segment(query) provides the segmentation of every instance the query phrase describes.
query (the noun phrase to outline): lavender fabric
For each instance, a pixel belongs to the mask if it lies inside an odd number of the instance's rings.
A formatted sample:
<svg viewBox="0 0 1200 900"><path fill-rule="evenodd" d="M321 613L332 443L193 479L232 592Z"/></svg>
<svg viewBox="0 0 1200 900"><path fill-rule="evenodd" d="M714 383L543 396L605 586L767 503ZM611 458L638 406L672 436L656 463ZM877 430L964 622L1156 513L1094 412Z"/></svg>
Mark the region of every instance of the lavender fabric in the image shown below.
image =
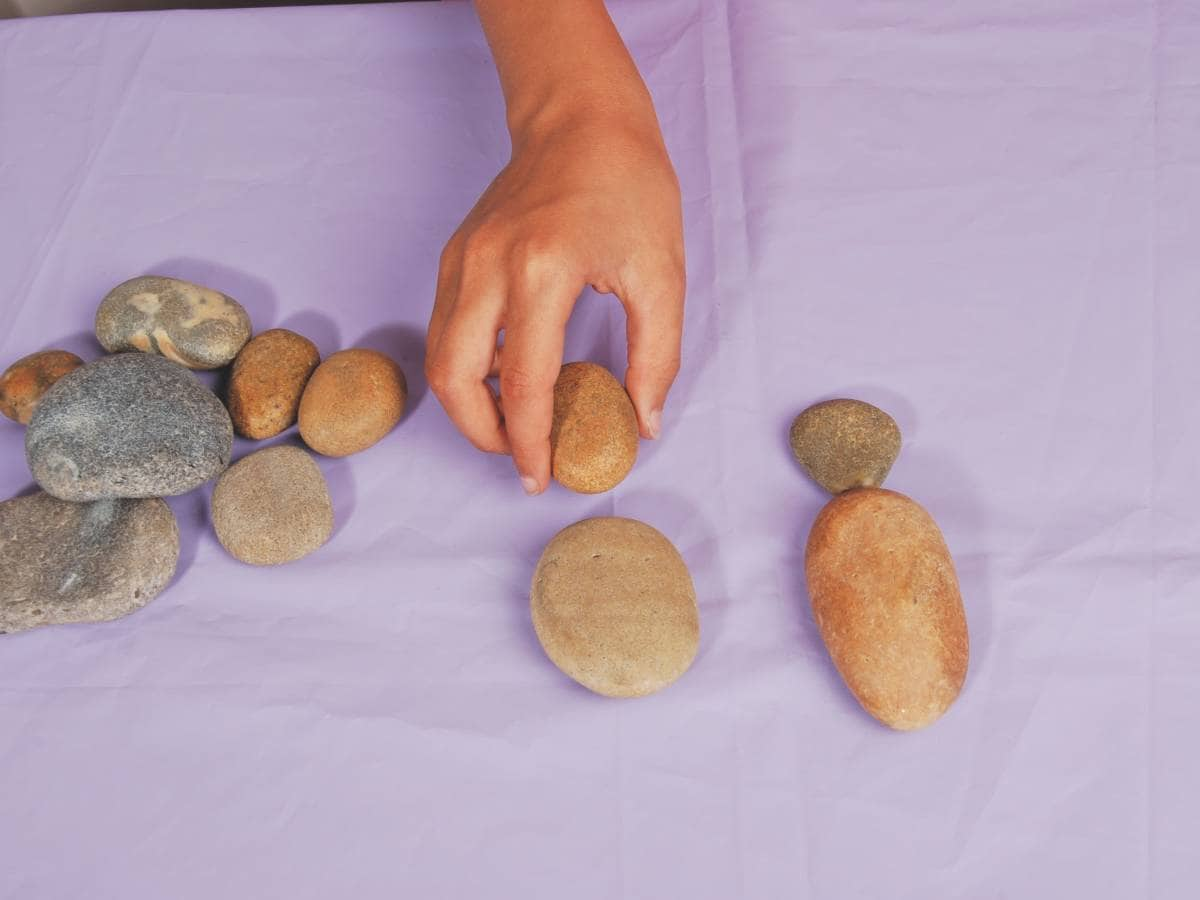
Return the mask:
<svg viewBox="0 0 1200 900"><path fill-rule="evenodd" d="M225 555L207 525L207 490L174 500L184 549L175 582L143 611L115 623L0 636L0 896L17 898L410 897L657 898L1194 898L1200 878L1200 558L1200 423L1194 398L1200 381L1200 7L1190 0L908 2L625 0L613 12L652 90L683 188L689 275L685 361L658 443L644 443L633 474L609 495L524 497L507 459L477 454L453 429L421 378L422 343L441 244L508 156L501 95L471 8L458 4L91 16L0 23L0 360L52 346L99 355L89 331L97 302L117 283L145 272L192 279L241 300L258 330L283 325L310 336L322 350L369 345L395 354L410 378L411 409L390 437L358 457L324 461L339 524L324 550L290 567L251 569ZM973 644L965 691L944 719L923 733L894 734L861 712L830 664L810 615L801 566L807 530L825 499L788 455L791 416L813 401L849 394L892 412L907 440L888 484L920 500L940 522L958 564ZM691 672L661 695L622 703L586 693L547 662L530 627L527 588L541 548L560 527L598 513L640 517L669 536L692 568L702 617L702 648ZM571 321L567 356L624 368L624 317L612 298L587 295ZM20 426L0 422L0 487L8 497L29 487Z"/></svg>

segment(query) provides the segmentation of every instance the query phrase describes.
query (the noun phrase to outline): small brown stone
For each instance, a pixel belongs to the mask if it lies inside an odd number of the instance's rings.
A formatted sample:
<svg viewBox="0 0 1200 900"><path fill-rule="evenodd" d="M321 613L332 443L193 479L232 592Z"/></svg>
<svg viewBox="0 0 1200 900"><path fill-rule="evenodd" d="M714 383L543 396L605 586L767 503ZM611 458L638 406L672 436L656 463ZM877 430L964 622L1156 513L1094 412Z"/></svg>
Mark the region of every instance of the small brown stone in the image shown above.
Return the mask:
<svg viewBox="0 0 1200 900"><path fill-rule="evenodd" d="M241 561L255 565L275 565L300 559L322 546L333 532L333 510L325 479L315 461L306 451L294 446L280 445L251 453L226 470L217 481L212 494L212 520L218 539L228 552Z"/></svg>
<svg viewBox="0 0 1200 900"><path fill-rule="evenodd" d="M953 562L937 524L919 504L902 494L880 488L860 488L835 496L819 514L808 539L805 564L806 576L814 617L832 660L852 693L873 717L897 730L924 728L941 716L956 699L965 680L969 653L967 623Z"/></svg>
<svg viewBox="0 0 1200 900"><path fill-rule="evenodd" d="M880 486L886 478L901 448L901 433L896 423L887 413L863 401L848 399L835 399L811 406L796 417L790 429L790 442L794 455L810 476L829 492L835 494L857 487Z"/></svg>
<svg viewBox="0 0 1200 900"><path fill-rule="evenodd" d="M298 416L300 434L309 447L326 456L342 457L367 449L383 438L401 419L407 398L407 386L404 373L394 361L381 352L361 347L334 353L315 369L301 398Z"/></svg>
<svg viewBox="0 0 1200 900"><path fill-rule="evenodd" d="M310 377L320 361L319 353L315 345L306 338L287 329L278 328L263 332L252 339L240 351L233 364L228 393L229 411L235 428L242 437L260 440L278 435L296 422L301 396Z"/></svg>
<svg viewBox="0 0 1200 900"><path fill-rule="evenodd" d="M591 494L610 490L625 478L635 463L638 449L638 429L636 413L628 394L618 380L605 367L589 362L574 362L563 365L555 385L553 420L551 433L552 475L562 485L576 492Z"/></svg>
<svg viewBox="0 0 1200 900"><path fill-rule="evenodd" d="M22 358L9 367L0 377L0 412L11 419L25 425L29 423L38 401L48 388L64 375L83 365L83 360L71 352L59 350L50 350L32 354Z"/></svg>
<svg viewBox="0 0 1200 900"><path fill-rule="evenodd" d="M580 521L560 531L546 547L536 567L531 592L531 614L538 638L551 661L568 676L594 692L613 697L639 697L658 691L680 678L693 662L699 644L699 617L693 584L684 560L666 537L647 524L626 518L604 517Z"/></svg>

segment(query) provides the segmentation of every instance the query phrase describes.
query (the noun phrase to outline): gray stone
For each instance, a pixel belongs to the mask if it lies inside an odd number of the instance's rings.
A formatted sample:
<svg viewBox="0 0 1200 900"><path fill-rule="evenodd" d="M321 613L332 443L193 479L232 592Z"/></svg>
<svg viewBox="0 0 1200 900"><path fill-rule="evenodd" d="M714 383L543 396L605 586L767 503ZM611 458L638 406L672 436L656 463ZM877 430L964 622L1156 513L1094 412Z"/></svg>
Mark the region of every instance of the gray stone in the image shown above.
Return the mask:
<svg viewBox="0 0 1200 900"><path fill-rule="evenodd" d="M96 336L108 352L135 350L158 354L192 369L213 369L229 364L251 336L251 322L246 310L236 301L224 294L182 280L159 276L141 276L117 285L102 301L96 314Z"/></svg>
<svg viewBox="0 0 1200 900"><path fill-rule="evenodd" d="M174 514L162 499L103 500L92 503L70 503L40 492L0 503L0 633L18 632L43 625L108 621L139 610L161 592L173 576L179 556L179 534Z"/></svg>
<svg viewBox="0 0 1200 900"><path fill-rule="evenodd" d="M232 422L222 403L186 369L164 358L140 353L126 353L97 360L64 376L43 395L26 432L26 456L35 480L48 494L77 502L120 497L145 497L183 494L216 476L228 465L232 447Z"/></svg>
<svg viewBox="0 0 1200 900"><path fill-rule="evenodd" d="M866 402L853 399L834 399L813 405L798 415L791 426L789 438L793 454L810 477L833 495L855 488L882 486L901 449L902 437L898 425L886 412Z"/></svg>

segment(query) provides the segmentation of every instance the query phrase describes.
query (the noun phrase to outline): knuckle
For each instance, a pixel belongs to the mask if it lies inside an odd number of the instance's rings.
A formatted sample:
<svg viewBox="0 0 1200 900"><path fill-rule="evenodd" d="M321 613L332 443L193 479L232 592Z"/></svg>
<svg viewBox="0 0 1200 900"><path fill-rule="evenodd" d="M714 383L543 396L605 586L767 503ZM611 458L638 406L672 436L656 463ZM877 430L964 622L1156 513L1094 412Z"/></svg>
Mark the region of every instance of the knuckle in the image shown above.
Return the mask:
<svg viewBox="0 0 1200 900"><path fill-rule="evenodd" d="M512 399L522 400L532 397L549 390L552 386L543 375L520 365L510 364L502 367L500 378L501 393Z"/></svg>
<svg viewBox="0 0 1200 900"><path fill-rule="evenodd" d="M564 254L559 246L552 240L540 235L527 236L516 244L512 257L513 275L523 283L531 285L542 285L553 282L562 277L564 269Z"/></svg>
<svg viewBox="0 0 1200 900"><path fill-rule="evenodd" d="M431 356L425 361L424 372L429 387L438 397L444 397L450 394L453 389L455 378L454 370L442 358L435 356Z"/></svg>

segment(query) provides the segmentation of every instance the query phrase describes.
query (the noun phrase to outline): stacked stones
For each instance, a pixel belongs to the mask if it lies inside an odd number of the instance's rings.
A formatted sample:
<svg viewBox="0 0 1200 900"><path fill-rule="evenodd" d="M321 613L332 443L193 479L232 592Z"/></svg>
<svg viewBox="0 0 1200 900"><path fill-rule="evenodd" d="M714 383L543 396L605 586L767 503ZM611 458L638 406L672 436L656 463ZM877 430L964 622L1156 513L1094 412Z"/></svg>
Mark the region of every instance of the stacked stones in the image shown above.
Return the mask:
<svg viewBox="0 0 1200 900"><path fill-rule="evenodd" d="M26 458L40 492L0 503L0 634L48 624L110 620L137 610L154 598L172 578L180 554L177 522L162 497L184 494L215 478L211 514L219 542L236 558L258 566L297 560L323 545L333 532L333 511L325 479L311 455L297 446L278 446L254 452L230 467L234 431L255 441L279 435L299 419L301 437L318 453L341 457L373 446L399 422L407 395L404 374L389 357L368 349L342 350L321 364L315 345L296 333L276 328L252 338L250 317L236 300L216 291L170 277L144 276L122 283L103 298L96 315L96 336L109 355L89 363L61 350L37 353L15 362L0 378L0 413L26 425ZM227 408L189 370L213 370L233 363Z"/></svg>
<svg viewBox="0 0 1200 900"><path fill-rule="evenodd" d="M880 409L858 400L840 399L814 405L795 418L789 437L793 453L807 473L833 496L815 520L807 543L805 571L814 617L835 666L860 704L879 721L898 730L919 729L935 722L957 698L965 679L968 659L968 635L964 610L953 562L937 524L919 504L904 495L881 487L901 449L901 434L894 420Z"/></svg>

